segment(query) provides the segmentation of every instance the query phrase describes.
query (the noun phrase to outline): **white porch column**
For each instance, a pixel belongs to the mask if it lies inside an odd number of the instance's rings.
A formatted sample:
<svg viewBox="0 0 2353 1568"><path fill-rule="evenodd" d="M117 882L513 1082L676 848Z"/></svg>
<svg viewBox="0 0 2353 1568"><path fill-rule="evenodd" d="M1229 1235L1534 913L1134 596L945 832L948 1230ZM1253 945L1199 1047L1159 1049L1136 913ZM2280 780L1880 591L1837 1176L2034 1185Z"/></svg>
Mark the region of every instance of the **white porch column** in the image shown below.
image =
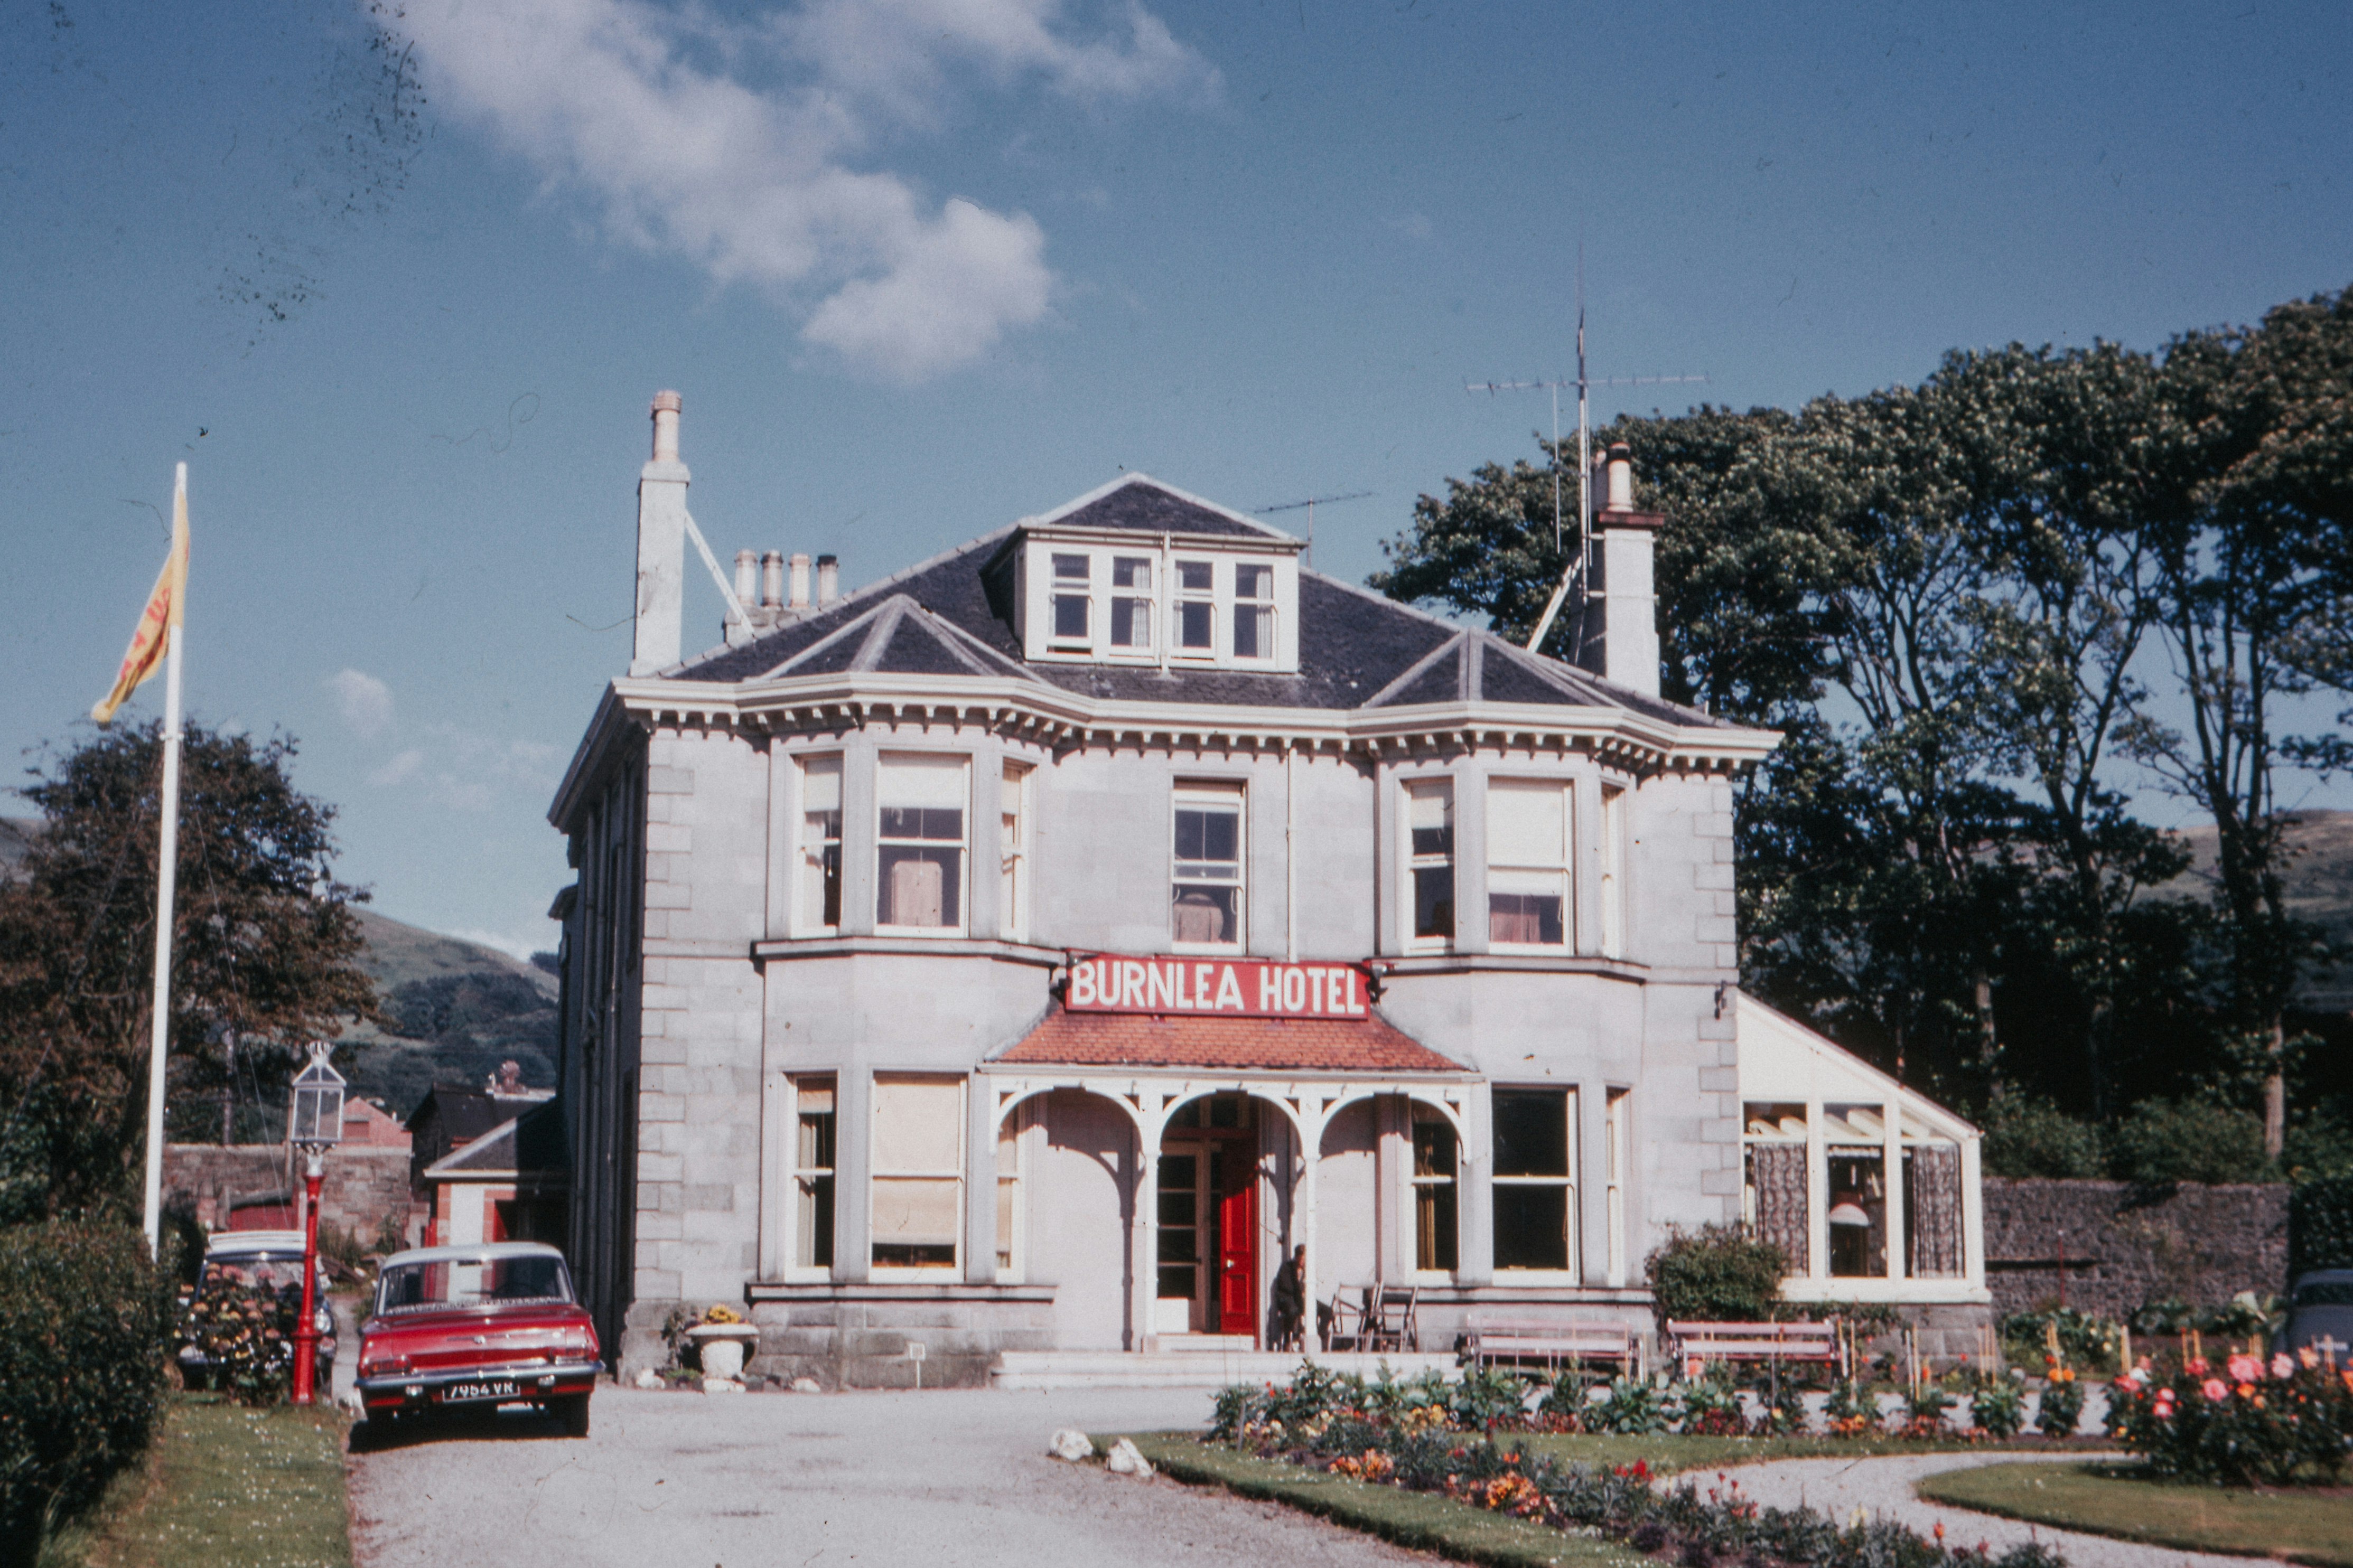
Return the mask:
<svg viewBox="0 0 2353 1568"><path fill-rule="evenodd" d="M1807 1107L1808 1149L1807 1164L1809 1245L1809 1277L1817 1279L1827 1279L1831 1276L1829 1210L1830 1205L1828 1156L1824 1138L1825 1107L1820 1099L1810 1100Z"/></svg>
<svg viewBox="0 0 2353 1568"><path fill-rule="evenodd" d="M1134 1265L1132 1285L1134 1328L1132 1349L1140 1352L1146 1348L1147 1337L1155 1331L1157 1293L1157 1167L1159 1156L1159 1137L1156 1131L1146 1131L1145 1121L1157 1121L1155 1117L1138 1121L1137 1192L1134 1206Z"/></svg>
<svg viewBox="0 0 2353 1568"><path fill-rule="evenodd" d="M1973 1290L1985 1288L1985 1272L1980 1142L1975 1138L1963 1139L1959 1146L1961 1170L1965 1280Z"/></svg>
<svg viewBox="0 0 2353 1568"><path fill-rule="evenodd" d="M1900 1100L1892 1100L1885 1103L1883 1128L1883 1172L1886 1245L1885 1277L1891 1279L1902 1279L1908 1275L1904 1206L1904 1165L1901 1136L1902 1112Z"/></svg>
<svg viewBox="0 0 2353 1568"><path fill-rule="evenodd" d="M965 1172L965 1279L967 1283L991 1284L997 1280L997 1254L998 1189L997 1171L997 1121L995 1096L988 1079L976 1074L968 1081Z"/></svg>
<svg viewBox="0 0 2353 1568"><path fill-rule="evenodd" d="M1466 1099L1465 1129L1459 1177L1458 1279L1463 1285L1484 1286L1493 1282L1492 1109L1490 1087L1483 1081L1470 1085Z"/></svg>
<svg viewBox="0 0 2353 1568"><path fill-rule="evenodd" d="M1324 1117L1321 1103L1303 1098L1301 1135L1303 1155L1300 1196L1303 1238L1306 1252L1302 1277L1305 1298L1303 1345L1318 1350L1316 1302L1324 1299L1318 1272L1320 1258L1317 1226L1320 1158Z"/></svg>

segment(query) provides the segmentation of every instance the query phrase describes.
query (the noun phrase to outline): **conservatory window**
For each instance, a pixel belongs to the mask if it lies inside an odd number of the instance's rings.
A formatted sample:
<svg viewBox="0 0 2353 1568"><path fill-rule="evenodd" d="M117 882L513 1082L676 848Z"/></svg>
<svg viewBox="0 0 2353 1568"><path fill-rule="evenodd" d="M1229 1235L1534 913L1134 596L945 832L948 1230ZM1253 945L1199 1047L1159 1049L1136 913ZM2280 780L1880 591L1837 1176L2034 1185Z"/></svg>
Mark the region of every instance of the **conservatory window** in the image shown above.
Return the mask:
<svg viewBox="0 0 2353 1568"><path fill-rule="evenodd" d="M1795 1278L1810 1274L1811 1228L1807 1109L1803 1102L1750 1101L1743 1106L1745 1171L1743 1216L1761 1240L1780 1247Z"/></svg>
<svg viewBox="0 0 2353 1568"><path fill-rule="evenodd" d="M1890 1273L1887 1242L1887 1163L1883 1108L1876 1105L1825 1105L1824 1141L1827 1147L1830 1273L1836 1278L1885 1278Z"/></svg>

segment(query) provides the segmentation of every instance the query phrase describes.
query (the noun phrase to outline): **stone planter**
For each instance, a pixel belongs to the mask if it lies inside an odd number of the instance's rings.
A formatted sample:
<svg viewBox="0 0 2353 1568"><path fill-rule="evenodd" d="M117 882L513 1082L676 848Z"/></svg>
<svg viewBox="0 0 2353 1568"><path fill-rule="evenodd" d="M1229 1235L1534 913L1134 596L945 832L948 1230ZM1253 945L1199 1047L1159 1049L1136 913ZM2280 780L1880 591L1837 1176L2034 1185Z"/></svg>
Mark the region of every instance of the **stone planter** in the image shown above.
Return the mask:
<svg viewBox="0 0 2353 1568"><path fill-rule="evenodd" d="M696 1344L707 1384L714 1382L733 1384L739 1378L750 1346L755 1344L760 1335L757 1326L748 1323L702 1324L689 1330L686 1337Z"/></svg>

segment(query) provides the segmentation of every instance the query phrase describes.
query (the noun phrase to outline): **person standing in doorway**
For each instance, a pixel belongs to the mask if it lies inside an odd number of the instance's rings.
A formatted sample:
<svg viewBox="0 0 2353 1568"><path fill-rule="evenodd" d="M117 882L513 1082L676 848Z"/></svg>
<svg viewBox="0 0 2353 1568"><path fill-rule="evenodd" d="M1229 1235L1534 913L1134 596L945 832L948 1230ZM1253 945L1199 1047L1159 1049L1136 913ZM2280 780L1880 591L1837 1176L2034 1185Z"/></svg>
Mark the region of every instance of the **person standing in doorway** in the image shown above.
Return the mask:
<svg viewBox="0 0 2353 1568"><path fill-rule="evenodd" d="M1271 1287L1268 1332L1269 1350L1301 1349L1303 1316L1305 1246L1298 1246L1280 1268Z"/></svg>

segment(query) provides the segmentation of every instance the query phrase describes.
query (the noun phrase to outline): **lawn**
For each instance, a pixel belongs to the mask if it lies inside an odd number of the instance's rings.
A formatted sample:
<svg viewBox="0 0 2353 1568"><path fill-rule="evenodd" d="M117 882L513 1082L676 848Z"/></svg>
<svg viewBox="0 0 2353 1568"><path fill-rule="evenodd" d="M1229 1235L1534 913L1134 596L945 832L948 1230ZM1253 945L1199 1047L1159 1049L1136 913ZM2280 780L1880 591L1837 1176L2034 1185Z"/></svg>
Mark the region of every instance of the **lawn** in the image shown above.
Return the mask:
<svg viewBox="0 0 2353 1568"><path fill-rule="evenodd" d="M242 1568L348 1568L351 1563L343 1451L346 1423L332 1407L249 1409L203 1394L176 1396L143 1468L124 1479L83 1528L44 1554L44 1564L86 1563L92 1568L174 1568L199 1563L236 1563Z"/></svg>
<svg viewBox="0 0 2353 1568"><path fill-rule="evenodd" d="M2260 1556L2334 1568L2353 1568L2353 1500L2344 1492L2254 1491L2167 1482L2147 1476L2136 1463L2096 1462L2081 1465L2004 1464L1941 1474L1922 1479L1916 1489L1922 1498L1982 1511L2167 1547Z"/></svg>
<svg viewBox="0 0 2353 1568"><path fill-rule="evenodd" d="M1189 1433L1135 1434L1133 1439L1147 1458L1171 1477L1193 1484L1221 1486L1241 1496L1277 1501L1413 1550L1431 1551L1458 1560L1513 1568L1656 1568L1648 1558L1594 1534L1563 1531L1430 1495L1309 1470L1281 1461L1250 1458L1220 1446L1202 1444Z"/></svg>

